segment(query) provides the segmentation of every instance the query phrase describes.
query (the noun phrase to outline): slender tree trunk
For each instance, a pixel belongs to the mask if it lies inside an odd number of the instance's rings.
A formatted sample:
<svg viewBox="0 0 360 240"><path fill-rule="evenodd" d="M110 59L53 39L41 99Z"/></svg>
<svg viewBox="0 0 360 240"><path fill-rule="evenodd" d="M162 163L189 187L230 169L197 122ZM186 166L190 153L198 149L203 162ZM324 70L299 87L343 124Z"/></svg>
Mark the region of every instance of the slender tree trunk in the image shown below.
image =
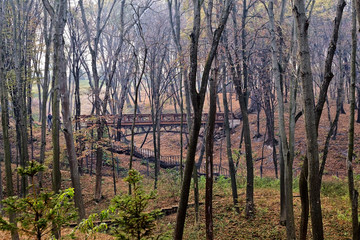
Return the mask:
<svg viewBox="0 0 360 240"><path fill-rule="evenodd" d="M160 105L158 111L158 120L156 128L157 132L157 140L158 146L156 150L157 150L157 154L158 158L155 164L156 164L156 169L157 171L156 176L157 174L157 179L158 181L160 173L160 169L161 151L161 130L160 132L161 124L161 114L162 110ZM156 183L156 188L157 186L157 182ZM155 189L155 186L154 187Z"/></svg>
<svg viewBox="0 0 360 240"><path fill-rule="evenodd" d="M288 232L288 237L295 239L296 235L295 234L295 227L293 205L293 163L295 155L295 122L296 106L297 86L298 86L296 77L291 75L290 84L290 108L289 115L290 113L289 124L289 150L287 154L287 160L285 163L285 189L286 197L285 201L286 205L286 211L287 223L289 226L287 225Z"/></svg>
<svg viewBox="0 0 360 240"><path fill-rule="evenodd" d="M248 80L248 71L247 66L248 62L246 48L246 23L247 15L248 11L247 0L243 0L243 6L241 38L242 70L242 77L243 83L240 82L240 78L233 82L237 85L236 89L239 96L239 101L242 115L243 119L243 130L245 145L246 161L247 175L246 198L246 206L245 210L247 218L254 215L254 175L252 155L250 125L248 117ZM243 85L243 90L242 92L241 85Z"/></svg>
<svg viewBox="0 0 360 240"><path fill-rule="evenodd" d="M359 32L360 30L360 0L351 1L353 2L353 6L354 4L356 9L356 14L358 22Z"/></svg>
<svg viewBox="0 0 360 240"><path fill-rule="evenodd" d="M348 145L347 162L348 180L349 196L351 205L352 213L352 222L353 240L358 240L360 236L359 230L358 211L358 192L355 188L354 183L353 163L354 149L354 133L355 111L355 93L356 71L356 54L357 44L356 21L356 11L354 5L352 11L352 42L351 65L351 71L350 94L350 120L348 134ZM353 5L355 4L355 0L353 0Z"/></svg>
<svg viewBox="0 0 360 240"><path fill-rule="evenodd" d="M235 83L237 92L238 93L240 106L243 119L243 129L245 145L246 161L247 182L246 189L246 204L245 213L248 218L254 215L254 175L252 155L250 128L247 109L246 98L242 91L240 87L239 88L240 84L237 80Z"/></svg>
<svg viewBox="0 0 360 240"><path fill-rule="evenodd" d="M342 114L344 110L343 108L344 94L343 95L344 87L344 72L343 61L342 52L343 51L339 50L339 80L337 84L337 90L336 107L337 111L336 112L340 111ZM331 139L335 140L337 135L338 128L338 124L336 120L335 124L335 128L333 134L333 138Z"/></svg>
<svg viewBox="0 0 360 240"><path fill-rule="evenodd" d="M183 75L182 73L183 71L182 68L179 74L180 88L180 111L181 115L180 130L180 168L180 176L181 184L183 181L183 144L184 146L183 139L184 121L184 116L183 91Z"/></svg>
<svg viewBox="0 0 360 240"><path fill-rule="evenodd" d="M147 48L145 45L144 56L144 57L141 71L138 82L136 82L136 75L134 80L135 84L135 97L134 104L133 119L131 131L131 141L130 145L131 147L130 151L129 170L133 169L132 168L133 157L135 148L134 143L135 124L136 118L137 109L138 105L138 101L139 89L145 70L147 56L147 52L148 52ZM131 195L132 190L131 188L131 184L129 184L129 195ZM137 59L137 56L134 57Z"/></svg>
<svg viewBox="0 0 360 240"><path fill-rule="evenodd" d="M45 50L45 62L44 77L42 89L43 89L42 103L41 110L42 108L41 123L41 138L40 157L40 161L39 159L40 164L44 164L45 157L46 137L47 125L46 127L47 122L47 118L46 109L48 100L49 76L50 54L51 35L52 29L52 24L51 22L49 30L48 28L48 15L46 11L44 13L44 32ZM43 173L39 171L39 183L40 189L42 186L42 179Z"/></svg>
<svg viewBox="0 0 360 240"><path fill-rule="evenodd" d="M285 162L283 150L283 144L281 140L280 139L279 146L279 155L280 175L280 225L286 226L286 205L285 198L286 200L285 185Z"/></svg>
<svg viewBox="0 0 360 240"><path fill-rule="evenodd" d="M201 125L202 112L209 75L212 63L215 56L220 39L221 36L226 24L232 2L231 0L226 0L221 16L221 20L217 28L214 32L214 35L210 51L205 64L200 87L198 93L196 89L196 80L198 63L197 61L199 37L200 35L200 17L201 1L194 0L194 19L193 30L191 34L190 55L190 70L189 74L190 94L194 111L193 123L192 124L190 136L190 141L187 154L186 163L184 174L184 181L183 181L176 224L174 234L174 240L182 240L188 201L191 179L192 171L193 173L198 138Z"/></svg>
<svg viewBox="0 0 360 240"><path fill-rule="evenodd" d="M67 18L67 0L62 0L57 3L56 12L54 10L51 6L48 0L43 0L44 5L54 22L54 39L53 37L54 45L54 68L53 73L55 80L59 86L59 92L61 97L63 121L64 121L64 130L63 130L65 138L69 161L71 178L75 196L74 197L75 205L77 208L80 220L85 217L85 211L82 196L80 177L78 170L78 163L76 157L76 153L74 141L70 106L69 91L67 87L66 68L66 62L64 48L65 43L63 36ZM61 235L58 232L58 237ZM59 180L61 182L61 175ZM58 187L60 187L59 183Z"/></svg>
<svg viewBox="0 0 360 240"><path fill-rule="evenodd" d="M14 110L14 114L16 122L16 127L17 145L19 153L21 167L26 167L29 158L28 147L28 134L27 123L26 88L26 80L23 75L24 73L23 69L25 61L24 58L24 40L26 31L19 31L22 29L21 24L23 24L24 17L20 9L19 2L9 1L11 8L13 16L12 30L13 52L12 58L14 63L15 81L15 85L13 89L12 94ZM24 175L21 179L21 185L20 196L25 197L27 193L27 179Z"/></svg>
<svg viewBox="0 0 360 240"><path fill-rule="evenodd" d="M11 156L11 150L9 134L9 123L8 100L8 93L5 78L5 73L4 64L5 58L3 50L4 48L4 43L2 38L3 34L0 34L0 89L1 111L1 118L3 138L4 161L5 167L6 192L8 197L10 196L14 196L13 183L12 179ZM3 1L0 4L0 29L2 29L4 21L3 14L4 14L3 9ZM12 240L18 240L19 238L18 232L15 230L11 230L11 236ZM11 224L16 224L15 216L14 212L9 215L9 220ZM2 181L2 178L0 178L0 181Z"/></svg>
<svg viewBox="0 0 360 240"><path fill-rule="evenodd" d="M268 12L269 10L270 27L272 54L272 62L273 76L275 80L276 92L278 104L279 127L281 144L280 145L280 150L282 162L281 164L282 168L281 174L283 179L284 185L283 189L285 194L283 201L282 209L286 211L286 217L287 239L295 239L295 228L294 219L292 189L292 162L290 158L290 154L288 144L285 127L284 110L284 106L283 93L281 85L281 73L279 67L279 63L277 58L277 54L279 53L278 47L276 42L275 27L274 15L273 8L273 1L271 0L269 4Z"/></svg>
<svg viewBox="0 0 360 240"><path fill-rule="evenodd" d="M59 88L59 81L61 69L59 64L60 60L60 48L62 37L61 29L59 29L59 26L56 26L60 20L56 19L55 14L52 16L52 20L55 24L54 29L54 38L53 36L54 46L53 61L54 65L53 69L52 84L53 95L52 100L52 113L53 117L52 132L53 154L53 169L52 174L53 192L58 193L61 187L60 157L60 142L59 138L60 132L60 108L59 101L60 103Z"/></svg>
<svg viewBox="0 0 360 240"><path fill-rule="evenodd" d="M198 177L198 173L197 169L196 164L194 164L193 171L193 189L194 193L195 215L195 223L198 224L199 222L199 190Z"/></svg>
<svg viewBox="0 0 360 240"><path fill-rule="evenodd" d="M224 61L223 65L223 69L222 88L223 99L224 111L224 127L226 139L226 149L229 167L230 176L231 180L232 194L234 206L237 213L241 213L238 205L238 196L237 189L236 176L236 172L232 156L230 129L229 118L229 110L227 98L227 93L225 81L226 79L226 66Z"/></svg>
<svg viewBox="0 0 360 240"><path fill-rule="evenodd" d="M309 213L309 205L308 184L308 180L307 182L308 176L308 160L306 155L304 159L300 175L299 182L299 190L301 198L301 210L300 231L300 235L299 239L302 240L306 240L307 238L308 221Z"/></svg>
<svg viewBox="0 0 360 240"><path fill-rule="evenodd" d="M338 0L336 14L334 21L332 36L328 47L323 76L323 80L321 84L317 103L315 109L315 132L317 135L320 120L324 104L326 101L327 92L331 81L334 75L331 71L334 54L336 49L340 25L343 13L343 10L346 4L345 0ZM308 188L308 184L314 186L316 190L317 186L320 192L320 181L318 186L314 185L314 183L308 182L307 184L308 174L310 175L310 169L307 168L310 166L310 160L307 156L304 160L304 162L299 183L300 192L302 207L300 233L300 239L306 239L309 210L309 206L305 206L302 204L309 204ZM301 5L301 11L299 11L299 4L304 5L303 1L297 0L294 5L294 17L297 21L295 29L297 38L307 42L307 31L309 23L306 17ZM315 239L315 234L317 237L322 236L322 231L317 224L322 225L319 221L318 222L313 223L313 229L320 229L313 233ZM309 76L305 75L300 65L299 73L303 78L311 77L312 79L311 72ZM306 55L301 57L303 58L309 59L309 52L305 49ZM312 217L319 219L318 216L312 214ZM295 121L301 116L302 115L297 115ZM302 52L302 50L299 46L298 52ZM311 128L311 126L306 124L306 126ZM300 64L301 66L302 61L300 58ZM310 80L309 82L309 87L313 87L310 85ZM319 208L317 212L322 211ZM319 200L318 204L320 204Z"/></svg>
<svg viewBox="0 0 360 240"><path fill-rule="evenodd" d="M123 83L120 95L120 101L118 109L118 114L117 125L116 130L117 128L116 141L121 141L121 123L122 119L123 109L125 102L126 97L128 92L128 82L124 82L126 83Z"/></svg>
<svg viewBox="0 0 360 240"><path fill-rule="evenodd" d="M0 180L1 178L0 185L0 214L2 215L4 214L3 210L3 206L2 202L4 198L3 194L3 190L2 175L3 174L2 171L2 162L3 160L1 155L0 158Z"/></svg>
<svg viewBox="0 0 360 240"><path fill-rule="evenodd" d="M103 7L104 1L98 1L97 7L96 26L94 40L92 44L90 31L83 4L83 0L79 0L79 4L81 12L82 21L84 25L86 36L87 41L91 57L91 64L92 74L94 85L94 89L93 89L95 101L94 105L95 113L98 119L97 120L98 127L97 132L97 141L101 142L104 133L104 129L105 125L103 120L100 118L101 114L101 105L100 92L101 88L100 83L100 78L97 67L99 43L101 35L103 31L105 26L108 21L114 7L116 1L113 1L103 23L101 23ZM96 149L96 173L94 200L100 201L101 197L102 174L103 152L102 145ZM106 114L106 109L109 92L109 87L111 84L111 77L106 84L106 91L103 103L103 114ZM116 52L120 51L119 47ZM115 63L112 67L116 67Z"/></svg>
<svg viewBox="0 0 360 240"><path fill-rule="evenodd" d="M213 207L212 203L213 187L213 156L214 134L215 125L216 109L216 102L217 74L215 69L214 78L210 78L210 102L209 113L208 126L206 138L206 188L205 207L206 229L206 240L210 240L214 239L213 224Z"/></svg>
<svg viewBox="0 0 360 240"><path fill-rule="evenodd" d="M359 123L360 123L360 86L358 86L357 89L357 118L356 122ZM358 84L360 85L360 80L358 80Z"/></svg>
<svg viewBox="0 0 360 240"><path fill-rule="evenodd" d="M315 112L315 104L313 86L313 80L311 68L309 44L308 41L308 32L309 22L305 14L305 4L303 0L295 0L293 12L296 20L298 45L299 45L298 52L300 63L300 73L303 92L303 102L305 121L307 152L309 175L309 184L310 206L312 225L313 240L324 239L323 232L323 227L320 194L319 171L319 155L317 139L316 117Z"/></svg>

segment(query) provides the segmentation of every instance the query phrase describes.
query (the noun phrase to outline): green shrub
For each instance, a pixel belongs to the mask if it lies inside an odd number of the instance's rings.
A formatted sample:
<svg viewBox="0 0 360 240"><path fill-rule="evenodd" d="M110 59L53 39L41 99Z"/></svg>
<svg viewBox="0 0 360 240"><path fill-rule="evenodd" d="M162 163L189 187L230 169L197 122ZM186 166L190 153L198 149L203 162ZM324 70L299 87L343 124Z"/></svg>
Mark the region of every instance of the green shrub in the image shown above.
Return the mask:
<svg viewBox="0 0 360 240"><path fill-rule="evenodd" d="M346 183L338 178L334 177L334 179L330 181L323 181L321 187L321 193L325 196L344 196L348 193L348 189Z"/></svg>
<svg viewBox="0 0 360 240"><path fill-rule="evenodd" d="M206 177L202 175L198 178L199 191L200 190L202 190L206 188Z"/></svg>
<svg viewBox="0 0 360 240"><path fill-rule="evenodd" d="M112 234L120 239L145 239L152 236L152 232L155 226L155 219L162 213L158 209L146 212L149 201L155 199L156 195L154 191L152 191L147 195L143 189L141 184L140 184L142 177L136 170L130 170L128 176L124 180L131 185L133 190L131 195L127 195L117 196L113 199L110 207L99 214L93 214L87 219L81 222L78 227L80 231L86 233L88 237L95 232L101 232L108 230ZM94 222L97 219L101 222L96 226ZM111 223L104 221L108 218Z"/></svg>
<svg viewBox="0 0 360 240"><path fill-rule="evenodd" d="M8 214L12 213L16 213L16 220L19 224L16 225L12 224L0 216L0 230L10 231L12 230L16 230L30 237L34 237L39 240L53 229L58 229L76 219L77 215L75 209L72 199L74 195L74 191L72 188L62 191L58 194L51 192L39 192L34 182L34 176L40 171L44 171L44 166L32 160L27 168L18 168L18 173L23 176L29 176L31 180L30 188L33 191L24 198L18 198L17 196L9 197L2 201L4 208L3 210Z"/></svg>
<svg viewBox="0 0 360 240"><path fill-rule="evenodd" d="M161 184L162 187L163 185L165 189L166 187L167 196L170 197L180 196L181 187L180 171L179 171L175 169L165 169L165 174L161 174L159 180Z"/></svg>
<svg viewBox="0 0 360 240"><path fill-rule="evenodd" d="M220 193L225 195L223 196L227 196L231 194L231 180L230 178L226 178L223 176L218 176L214 182L214 193L218 194Z"/></svg>
<svg viewBox="0 0 360 240"><path fill-rule="evenodd" d="M255 176L254 181L255 188L275 188L279 189L280 187L280 180L275 178L265 177L261 178L257 176Z"/></svg>

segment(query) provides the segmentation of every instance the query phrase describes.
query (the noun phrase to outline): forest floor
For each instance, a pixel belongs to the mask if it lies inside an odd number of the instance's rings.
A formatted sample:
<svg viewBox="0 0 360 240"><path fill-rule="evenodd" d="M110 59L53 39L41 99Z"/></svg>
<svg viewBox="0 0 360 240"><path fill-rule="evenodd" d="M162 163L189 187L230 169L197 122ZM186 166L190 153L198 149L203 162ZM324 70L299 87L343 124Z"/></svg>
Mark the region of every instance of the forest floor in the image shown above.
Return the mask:
<svg viewBox="0 0 360 240"><path fill-rule="evenodd" d="M280 201L279 188L279 181L275 177L272 155L272 148L263 145L265 129L265 116L262 111L260 115L260 132L263 136L252 140L255 175L255 204L256 210L255 217L247 220L243 214L236 214L232 206L231 189L229 179L218 178L214 187L214 231L215 239L286 239L286 229L279 224ZM346 165L348 114L341 114L339 121L338 132L336 140L331 140L322 189L322 204L325 239L351 239L351 213L347 191L346 176ZM106 209L114 195L114 190L111 167L105 167L104 171L108 175L103 177L103 186L102 193L104 198L99 204L93 200L95 181L95 175L84 174L81 178L84 200L87 214L97 212ZM150 209L159 208L166 208L178 205L180 193L180 181L179 174L172 170L162 170L157 193L157 199L151 203ZM300 210L300 202L298 190L298 177L303 156L306 148L304 126L304 119L302 116L296 124L296 158L294 164L294 207L296 224L299 228ZM184 239L205 239L205 232L204 207L200 206L200 221L195 224L195 212L193 207L189 207L185 230ZM161 155L180 155L180 139L179 134L169 133L163 133L161 139ZM176 214L162 217L157 221L155 235L161 239L172 239L172 234L175 222ZM239 206L243 210L245 203L245 165L244 146L242 146L239 162L238 175ZM226 143L224 137L216 137L215 142L214 162L227 168ZM326 108L324 110L319 129L319 149L322 150L329 126ZM117 194L127 194L127 185L122 181L127 172L121 172L116 178ZM240 145L241 125L233 129L231 137L233 149L238 149ZM39 151L40 127L35 123L34 134L34 157L38 159ZM150 163L150 176L145 176L143 183L147 191L153 189L154 180L153 176L154 168ZM360 157L360 124L355 125L355 155ZM46 166L51 166L52 155L51 140L51 135L49 132L47 139ZM70 174L65 168L62 172L62 188L71 187ZM146 175L146 164L140 159L135 159L134 168ZM128 167L129 156L114 154L118 159L123 170ZM257 134L256 114L250 114L250 120L252 136ZM45 174L45 188L51 189L51 168L48 168ZM200 196L202 203L204 200L205 179L200 177ZM143 148L153 149L152 137L150 133ZM355 167L357 187L360 179L357 156ZM138 146L144 141L144 135L138 135L135 140ZM0 231L0 239L9 239L9 234ZM14 125L10 129L13 143L15 142ZM108 235L100 235L97 239L114 239ZM263 178L260 178L260 166L262 162L264 171ZM217 136L222 136L221 129L217 129ZM62 159L65 155L65 147L62 147ZM84 239L85 235L78 235L78 239ZM331 109L331 116L335 115L335 110ZM311 237L311 228L309 224L308 232ZM279 127L275 122L275 133ZM194 200L191 192L190 203ZM14 173L14 183L18 182ZM345 105L345 111L348 111L348 105ZM237 109L236 101L233 109ZM71 232L67 228L64 233ZM184 147L184 157L187 151ZM106 153L109 159L110 153ZM14 149L13 154L17 154ZM0 143L2 138L0 134Z"/></svg>
<svg viewBox="0 0 360 240"><path fill-rule="evenodd" d="M232 204L231 185L230 180L221 177L215 180L213 205L214 213L214 233L215 239L229 240L234 239L244 240L251 239L286 239L286 228L279 224L280 205L279 180L267 177L255 177L255 187L254 198L256 211L253 218L247 219L244 214L245 198L245 178L238 176L237 180L238 184L239 204L241 214L236 213ZM351 213L347 191L346 181L338 178L324 181L322 187L322 207L325 239L351 239ZM155 209L170 208L178 205L180 193L180 182L178 174L173 171L165 171L160 177L156 199L150 203L149 209ZM92 200L92 195L95 178L85 174L81 179L87 214L97 212L107 208L113 195L114 197L112 177L103 177L103 192L104 198L99 204ZM195 212L194 207L189 207L183 239L205 239L205 226L204 205L202 205L199 212L200 216L198 223L195 222ZM154 235L160 239L172 239L176 218L176 213L162 217L157 220ZM294 181L294 202L295 222L298 229L300 222L300 201L298 189L298 177ZM117 185L118 194L127 194L128 185L118 178ZM199 182L200 194L200 202L204 203L205 191L205 178L201 177ZM144 177L143 185L147 192L153 189L153 179ZM69 174L63 170L63 188L70 187ZM111 235L95 234L96 239L114 239ZM10 239L9 233L0 232L0 239ZM85 239L85 235L76 231L76 239ZM63 230L63 235L70 233L73 229L67 228ZM309 240L311 238L311 222L308 229ZM193 192L191 191L189 201L193 202Z"/></svg>

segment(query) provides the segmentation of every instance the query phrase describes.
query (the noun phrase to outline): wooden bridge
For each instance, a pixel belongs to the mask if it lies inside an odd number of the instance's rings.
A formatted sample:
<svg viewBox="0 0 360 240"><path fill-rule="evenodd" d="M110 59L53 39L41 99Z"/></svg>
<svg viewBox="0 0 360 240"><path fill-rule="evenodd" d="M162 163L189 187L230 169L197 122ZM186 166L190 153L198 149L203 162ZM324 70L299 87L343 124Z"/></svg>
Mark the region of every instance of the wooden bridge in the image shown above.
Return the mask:
<svg viewBox="0 0 360 240"><path fill-rule="evenodd" d="M90 127L96 125L99 119L105 121L108 126L113 127L117 127L117 123L120 115L109 115L101 116L97 117L92 115L81 115L79 120L82 127ZM160 121L161 126L181 126L181 114L169 113L171 114L161 114ZM135 127L152 127L153 123L152 114L136 114L135 123ZM123 114L121 121L121 128L131 128L133 123L134 115L132 114ZM225 116L224 113L217 113L215 119L215 125L222 126L224 123ZM202 124L205 125L209 116L205 112L202 116ZM183 125L187 125L187 115L183 113ZM235 114L229 114L229 119L236 119ZM193 118L193 116L190 117Z"/></svg>
<svg viewBox="0 0 360 240"><path fill-rule="evenodd" d="M107 115L98 117L91 115L82 115L79 119L82 128L87 128L96 126L100 120L105 122L107 126L117 128L119 115ZM160 126L166 130L178 127L181 125L181 120L183 125L187 125L187 114L173 114L162 114L160 118ZM174 168L179 170L181 167L185 168L185 157L184 160L183 166L180 166L180 155L175 155L173 156L160 156L160 168ZM152 114L136 114L135 123L135 127L138 129L150 129L153 127ZM134 156L151 162L155 162L155 154L153 150L135 147L134 150ZM132 127L134 116L133 114L122 114L121 128L128 129ZM115 145L111 147L106 147L108 151L120 154L130 154L130 146L121 146ZM213 172L214 176L221 176L230 177L229 170L217 164L213 164ZM225 117L224 113L217 113L215 117L215 126L221 126L224 124ZM198 166L198 175L205 175L206 170L204 165ZM205 112L202 116L202 125L207 124L208 114ZM230 113L229 115L229 119L240 121L236 114ZM92 158L90 161L92 167Z"/></svg>

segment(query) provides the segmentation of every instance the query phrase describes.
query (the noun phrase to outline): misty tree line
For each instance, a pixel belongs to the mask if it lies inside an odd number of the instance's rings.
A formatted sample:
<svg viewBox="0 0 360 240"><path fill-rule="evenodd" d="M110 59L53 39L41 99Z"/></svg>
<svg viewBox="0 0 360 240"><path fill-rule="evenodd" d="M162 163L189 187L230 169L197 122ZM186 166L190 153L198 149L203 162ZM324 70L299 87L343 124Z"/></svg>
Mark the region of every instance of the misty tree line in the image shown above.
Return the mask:
<svg viewBox="0 0 360 240"><path fill-rule="evenodd" d="M182 177L182 188L174 239L182 239L191 180L197 183L196 158L204 104L209 104L209 117L203 141L206 167L206 222L208 239L213 239L212 212L213 155L215 112L225 112L224 128L234 207L239 212L235 165L230 137L229 114L237 110L232 101L234 95L240 107L242 123L241 143L244 143L247 179L245 212L248 218L255 214L252 139L248 114L257 113L257 122L262 109L266 117L266 144L272 146L275 175L281 179L281 204L280 221L287 226L287 239L295 239L292 187L293 165L295 154L295 127L298 119L304 118L307 148L300 176L301 213L300 239L306 239L309 212L311 216L313 239L323 239L323 227L320 196L321 181L331 140L336 138L339 115L345 112L343 104L350 103L349 145L347 158L350 196L352 203L354 240L359 238L357 211L357 192L354 188L352 169L355 113L357 107L357 122L360 122L360 87L356 75L359 67L356 60L357 44L355 7L360 10L359 2L340 0L336 2L308 0L278 1L244 0L206 1L196 0L190 1L170 0L162 2L152 0L136 1L114 0L109 1L25 0L17 1L1 1L0 18L1 29L0 42L1 115L7 197L15 194L12 178L11 161L25 168L31 158L43 164L45 159L47 113L53 114L52 141L52 180L54 192L59 192L61 185L60 158L60 132L64 134L72 181L75 192L74 201L81 219L85 217L77 155L75 131L80 130L80 117L83 113L81 101L81 85L85 80L89 86L90 115L96 116L97 126L92 135L101 143L107 134L106 122L100 117L110 114L117 115L117 129L121 129L121 121L125 106L132 106L134 117L142 111L141 104L145 101L149 102L153 121L153 140L155 156L155 190L160 169L160 117L166 103L173 105L174 112L187 114L187 124L181 125L180 144L182 157L183 145L187 145L186 164ZM96 145L96 180L93 199L101 201L104 148L100 145ZM318 146L318 130L321 116L326 114L329 130L324 146ZM28 179L22 176L17 185L17 193L22 197L27 195ZM33 133L34 121L41 122L41 140L34 142ZM133 124L129 168L131 170L134 148L134 128ZM120 131L116 131L116 142L125 140ZM333 102L337 106L334 117L329 111ZM35 144L41 148L39 156L34 155ZM10 122L15 122L15 131L11 129ZM44 180L40 174L39 179L40 188ZM34 106L34 97L40 105ZM260 136L259 123L256 134ZM32 112L38 107L38 115ZM275 111L279 115L275 122ZM279 132L274 131L277 123Z"/></svg>

